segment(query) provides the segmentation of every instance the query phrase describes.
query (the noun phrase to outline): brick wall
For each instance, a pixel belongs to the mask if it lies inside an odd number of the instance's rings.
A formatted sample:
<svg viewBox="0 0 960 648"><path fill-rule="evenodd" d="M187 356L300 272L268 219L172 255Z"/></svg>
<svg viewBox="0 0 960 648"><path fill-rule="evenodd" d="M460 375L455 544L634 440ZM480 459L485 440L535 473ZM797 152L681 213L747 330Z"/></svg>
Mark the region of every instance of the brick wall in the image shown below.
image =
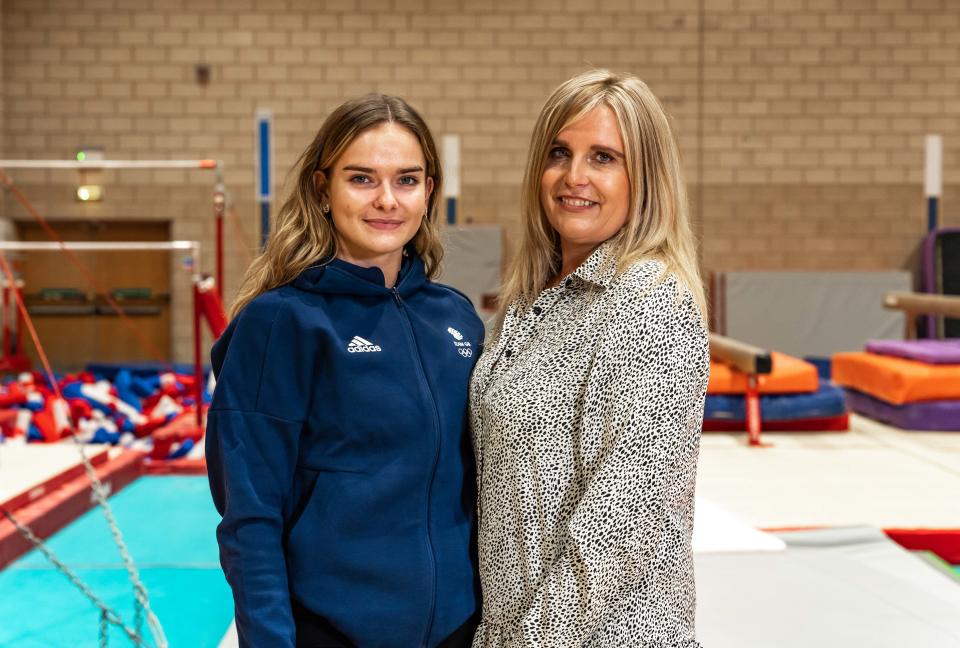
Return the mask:
<svg viewBox="0 0 960 648"><path fill-rule="evenodd" d="M593 65L634 72L647 81L673 114L684 155L705 269L857 269L910 267L924 226L922 191L923 135L936 132L945 136L945 224L960 225L955 209L960 195L960 13L956 0L707 0L701 26L698 0L516 0L489 2L458 0L5 0L2 6L3 135L6 157L66 158L82 144L103 145L109 158L222 158L239 217L250 238L257 234L253 195L253 113L258 106L274 110L277 168L281 179L330 109L348 96L375 90L399 94L421 109L437 136L456 132L463 137L463 214L474 222L500 222L515 237L518 190L531 127L544 98L562 79ZM16 173L18 181L51 218L170 218L175 238L199 238L207 248L203 269L213 269L209 174L177 171L112 173L105 176L107 199L99 205L77 205L72 198L73 177L63 172ZM181 314L174 338L178 358L189 356L188 292L174 295ZM233 291L247 257L229 235L227 292ZM210 64L213 77L206 87L195 82L194 65ZM7 216L24 216L7 200Z"/></svg>

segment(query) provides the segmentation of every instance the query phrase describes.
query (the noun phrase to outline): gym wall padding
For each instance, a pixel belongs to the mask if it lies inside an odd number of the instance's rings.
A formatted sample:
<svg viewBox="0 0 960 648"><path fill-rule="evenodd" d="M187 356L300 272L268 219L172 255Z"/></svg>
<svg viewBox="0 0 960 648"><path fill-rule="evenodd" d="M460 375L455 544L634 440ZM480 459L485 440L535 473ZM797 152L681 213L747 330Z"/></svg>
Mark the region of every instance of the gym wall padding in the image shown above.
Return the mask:
<svg viewBox="0 0 960 648"><path fill-rule="evenodd" d="M854 272L770 272L728 271L716 274L714 300L718 314L716 332L763 348L776 349L794 356L827 357L839 352L862 349L867 341L873 339L901 339L904 331L904 315L898 311L887 310L882 307L882 298L889 291L913 291L911 273L898 271Z"/></svg>
<svg viewBox="0 0 960 648"><path fill-rule="evenodd" d="M442 231L444 250L441 275L439 281L459 290L469 297L478 311L484 316L484 295L497 295L501 285L501 272L503 249L503 231L500 226L480 225L470 225L461 227L447 226Z"/></svg>

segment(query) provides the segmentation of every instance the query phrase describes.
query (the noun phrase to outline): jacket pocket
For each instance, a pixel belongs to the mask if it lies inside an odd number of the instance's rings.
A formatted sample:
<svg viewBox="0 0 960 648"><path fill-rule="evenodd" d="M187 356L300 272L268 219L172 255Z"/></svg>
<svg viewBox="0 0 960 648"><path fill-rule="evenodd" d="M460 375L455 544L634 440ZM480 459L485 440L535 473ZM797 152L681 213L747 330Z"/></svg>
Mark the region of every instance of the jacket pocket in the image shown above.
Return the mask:
<svg viewBox="0 0 960 648"><path fill-rule="evenodd" d="M320 470L299 466L295 470L295 476L290 499L290 514L286 517L284 539L286 542L302 518L316 489Z"/></svg>

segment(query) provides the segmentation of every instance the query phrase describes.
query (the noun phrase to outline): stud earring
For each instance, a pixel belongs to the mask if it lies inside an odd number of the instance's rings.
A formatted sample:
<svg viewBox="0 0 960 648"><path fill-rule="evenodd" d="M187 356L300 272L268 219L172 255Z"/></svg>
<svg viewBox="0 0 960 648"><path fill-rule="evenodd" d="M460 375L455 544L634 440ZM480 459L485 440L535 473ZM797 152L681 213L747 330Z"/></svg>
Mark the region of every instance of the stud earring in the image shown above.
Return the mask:
<svg viewBox="0 0 960 648"><path fill-rule="evenodd" d="M324 215L328 215L330 211L330 206L327 204L322 204L321 207L321 211Z"/></svg>

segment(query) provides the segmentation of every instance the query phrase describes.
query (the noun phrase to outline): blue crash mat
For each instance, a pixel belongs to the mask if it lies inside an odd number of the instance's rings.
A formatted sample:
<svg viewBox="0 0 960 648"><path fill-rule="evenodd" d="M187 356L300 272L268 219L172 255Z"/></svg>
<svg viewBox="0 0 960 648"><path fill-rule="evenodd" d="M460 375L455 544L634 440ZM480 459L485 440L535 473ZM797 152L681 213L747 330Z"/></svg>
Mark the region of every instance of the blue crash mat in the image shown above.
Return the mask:
<svg viewBox="0 0 960 648"><path fill-rule="evenodd" d="M768 421L789 420L838 416L847 411L843 390L829 382L820 380L818 392L800 394L762 395L760 399L761 409L761 418ZM745 420L744 395L709 394L706 398L704 420Z"/></svg>

